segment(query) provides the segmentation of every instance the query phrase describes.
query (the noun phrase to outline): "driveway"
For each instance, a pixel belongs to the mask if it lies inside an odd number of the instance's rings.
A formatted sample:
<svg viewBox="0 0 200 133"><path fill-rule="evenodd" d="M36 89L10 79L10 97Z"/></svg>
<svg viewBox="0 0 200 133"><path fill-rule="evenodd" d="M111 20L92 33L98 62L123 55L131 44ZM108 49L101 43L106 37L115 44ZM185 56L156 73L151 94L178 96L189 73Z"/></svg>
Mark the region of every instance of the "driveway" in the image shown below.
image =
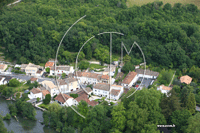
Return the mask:
<svg viewBox="0 0 200 133"><path fill-rule="evenodd" d="M144 79L141 77L137 80L140 81L142 81L142 78L143 80L143 82L141 84L141 86L143 86L147 88L149 88L147 87L152 84L150 83L154 80L152 79L148 78L150 79L144 78Z"/></svg>

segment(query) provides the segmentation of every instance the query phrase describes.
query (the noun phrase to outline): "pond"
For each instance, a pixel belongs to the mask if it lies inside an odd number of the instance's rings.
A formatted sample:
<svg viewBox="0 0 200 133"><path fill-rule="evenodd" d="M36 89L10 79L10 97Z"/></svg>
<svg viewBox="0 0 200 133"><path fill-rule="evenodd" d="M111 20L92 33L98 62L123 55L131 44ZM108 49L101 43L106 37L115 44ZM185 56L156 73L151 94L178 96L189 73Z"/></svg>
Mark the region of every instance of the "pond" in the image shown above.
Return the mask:
<svg viewBox="0 0 200 133"><path fill-rule="evenodd" d="M43 117L42 116L43 112L40 110L36 109L36 113L37 113L36 117L37 121L35 121L24 119L19 115L18 114L17 118L19 121L18 123L15 118L11 118L11 120L4 120L5 127L6 127L8 131L14 130L14 133L56 133L55 131L49 128L45 127L38 121L43 121ZM9 113L8 105L15 102L15 101L6 100L2 97L0 95L0 112L2 116L4 116L8 113Z"/></svg>

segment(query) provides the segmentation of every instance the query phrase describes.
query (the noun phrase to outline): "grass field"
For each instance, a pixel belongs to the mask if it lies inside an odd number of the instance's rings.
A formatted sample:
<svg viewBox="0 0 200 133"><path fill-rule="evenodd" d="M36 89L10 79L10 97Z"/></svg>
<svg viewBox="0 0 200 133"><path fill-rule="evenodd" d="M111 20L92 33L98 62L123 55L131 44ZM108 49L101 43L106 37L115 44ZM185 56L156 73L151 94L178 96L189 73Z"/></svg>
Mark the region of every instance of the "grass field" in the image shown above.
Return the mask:
<svg viewBox="0 0 200 133"><path fill-rule="evenodd" d="M43 108L48 110L49 106L49 104L47 105L42 103L42 104L39 105L39 107Z"/></svg>
<svg viewBox="0 0 200 133"><path fill-rule="evenodd" d="M103 66L96 64L90 64L89 68L101 69L106 67L107 66Z"/></svg>
<svg viewBox="0 0 200 133"><path fill-rule="evenodd" d="M200 0L159 0L161 1L163 1L163 5L167 4L165 3L169 3L173 5L174 5L174 3L190 4L195 4L199 9L200 5ZM153 1L158 1L158 0L127 0L127 3L126 3L128 7L133 7L131 6L136 5L140 6L145 4L155 2Z"/></svg>

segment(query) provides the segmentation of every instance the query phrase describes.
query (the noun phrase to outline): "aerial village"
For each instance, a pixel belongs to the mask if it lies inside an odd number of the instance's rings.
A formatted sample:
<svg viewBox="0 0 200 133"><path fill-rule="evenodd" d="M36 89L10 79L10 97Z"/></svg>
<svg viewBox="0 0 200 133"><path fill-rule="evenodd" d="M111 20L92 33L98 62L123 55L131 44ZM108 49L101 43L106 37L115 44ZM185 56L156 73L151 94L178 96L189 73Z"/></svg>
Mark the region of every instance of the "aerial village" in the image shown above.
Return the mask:
<svg viewBox="0 0 200 133"><path fill-rule="evenodd" d="M143 69L142 64L135 66L135 70L129 72L126 76L121 70L122 66L123 68L123 63L119 64L119 61L114 61L111 65L107 65L104 70L100 72L87 69L82 71L81 70L75 71L75 68L73 66L65 65L59 65L55 67L55 60L49 60L44 67L30 63L28 64L23 64L19 65L17 64L13 67L12 74L8 70L8 65L4 64L0 64L0 70L1 74L0 81L0 85L4 85L8 84L10 80L14 78L23 83L24 84L28 82L33 83L37 82L39 86L33 87L28 89L23 92L19 92L21 97L23 93L28 93L29 102L35 105L41 104L47 94L50 94L51 98L51 102L58 102L62 106L74 106L78 105L81 100L86 101L89 106L94 106L98 104L101 99L103 99L113 104L117 104L117 103L125 92L125 95L129 90L133 88L139 90L146 88L154 83L159 75L159 73L148 69ZM167 95L172 88L172 86L159 85L156 89ZM192 78L187 75L180 77L180 82L182 83L191 84ZM18 74L14 73L17 69L24 76L18 76ZM12 97L16 97L16 92ZM54 79L56 74L57 80Z"/></svg>

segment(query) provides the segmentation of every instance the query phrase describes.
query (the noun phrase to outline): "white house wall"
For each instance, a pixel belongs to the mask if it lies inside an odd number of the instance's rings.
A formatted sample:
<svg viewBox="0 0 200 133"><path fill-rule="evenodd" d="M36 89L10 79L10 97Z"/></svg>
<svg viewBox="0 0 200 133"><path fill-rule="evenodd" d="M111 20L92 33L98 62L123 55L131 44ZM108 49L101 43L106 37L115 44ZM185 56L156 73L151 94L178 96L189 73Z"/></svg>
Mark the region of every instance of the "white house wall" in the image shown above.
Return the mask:
<svg viewBox="0 0 200 133"><path fill-rule="evenodd" d="M30 94L27 96L31 99L36 98L40 98L42 100L43 99L42 94L42 92L35 94L34 95L31 91Z"/></svg>

